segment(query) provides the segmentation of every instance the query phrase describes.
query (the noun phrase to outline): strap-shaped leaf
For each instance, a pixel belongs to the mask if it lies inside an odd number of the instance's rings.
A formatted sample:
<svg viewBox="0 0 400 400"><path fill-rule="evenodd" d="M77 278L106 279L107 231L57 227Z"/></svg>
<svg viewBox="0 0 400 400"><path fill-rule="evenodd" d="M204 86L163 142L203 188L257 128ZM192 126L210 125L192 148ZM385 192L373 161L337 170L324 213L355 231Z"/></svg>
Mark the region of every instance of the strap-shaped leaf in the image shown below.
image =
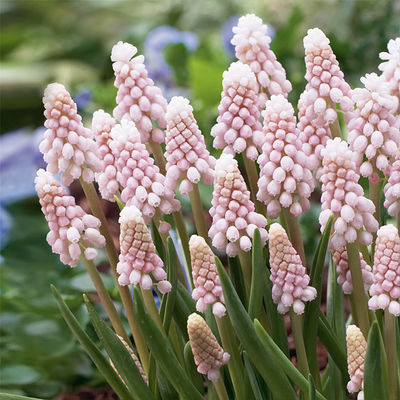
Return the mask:
<svg viewBox="0 0 400 400"><path fill-rule="evenodd" d="M36 398L28 397L20 395L5 393L0 393L0 400L42 400L38 398Z"/></svg>
<svg viewBox="0 0 400 400"><path fill-rule="evenodd" d="M162 260L165 260L165 250L163 242L160 234L153 219L151 221L151 233L152 239L154 243L158 254Z"/></svg>
<svg viewBox="0 0 400 400"><path fill-rule="evenodd" d="M245 369L248 376L254 397L255 400L263 400L263 399L256 375L249 359L246 352L244 350L243 355L243 357Z"/></svg>
<svg viewBox="0 0 400 400"><path fill-rule="evenodd" d="M194 358L190 344L189 340L185 345L184 350L184 355L186 370L189 376L190 376L193 383L199 391L199 392L203 394L204 392L204 388L203 381L201 375L197 372L197 368L194 362Z"/></svg>
<svg viewBox="0 0 400 400"><path fill-rule="evenodd" d="M231 279L234 287L243 305L247 308L248 306L248 295L245 284L244 280L243 273L238 257L233 257L235 258L228 257L228 263L230 274Z"/></svg>
<svg viewBox="0 0 400 400"><path fill-rule="evenodd" d="M308 377L309 383L309 399L312 400L316 400L316 390L314 380L311 374L310 373Z"/></svg>

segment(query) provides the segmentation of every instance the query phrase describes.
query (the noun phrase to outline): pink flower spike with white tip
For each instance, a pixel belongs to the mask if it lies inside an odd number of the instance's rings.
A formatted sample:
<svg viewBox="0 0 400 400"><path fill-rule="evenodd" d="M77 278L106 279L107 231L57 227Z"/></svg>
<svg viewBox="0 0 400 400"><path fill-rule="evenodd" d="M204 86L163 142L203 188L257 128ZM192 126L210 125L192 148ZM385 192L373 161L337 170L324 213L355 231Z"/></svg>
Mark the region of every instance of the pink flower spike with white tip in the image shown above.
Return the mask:
<svg viewBox="0 0 400 400"><path fill-rule="evenodd" d="M384 188L384 197L385 195L384 207L387 208L388 214L394 217L400 212L400 147L397 151L395 161L393 162L389 178L387 183Z"/></svg>

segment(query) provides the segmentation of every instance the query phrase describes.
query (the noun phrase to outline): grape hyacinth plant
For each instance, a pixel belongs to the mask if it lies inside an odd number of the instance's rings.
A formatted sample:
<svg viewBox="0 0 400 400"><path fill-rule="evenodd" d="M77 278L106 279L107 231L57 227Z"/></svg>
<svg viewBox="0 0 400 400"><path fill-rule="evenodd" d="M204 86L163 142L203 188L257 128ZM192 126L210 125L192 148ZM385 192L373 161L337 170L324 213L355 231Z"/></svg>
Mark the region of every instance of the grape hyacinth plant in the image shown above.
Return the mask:
<svg viewBox="0 0 400 400"><path fill-rule="evenodd" d="M174 96L168 104L161 91L148 76L143 57L131 43L118 42L110 51L117 91L115 110L95 111L91 128L85 127L70 94L60 82L47 86L43 99L46 130L40 148L48 167L37 172L36 188L49 228L48 241L63 263L78 268L80 262L88 271L99 297L83 297L98 340L84 330L56 288L52 287L62 317L120 400L195 399L282 400L309 399L399 399L400 293L400 106L400 37L390 41L379 70L361 78L364 88L350 88L328 39L319 28L310 29L304 39L306 79L297 110L287 99L292 87L282 66L270 48L271 39L262 20L252 14L239 18L232 40L238 58L224 71L218 117L211 132L201 131L194 116L197 102ZM312 202L321 202L319 221L321 233L314 255L304 249L302 217ZM115 280L115 290L108 292L95 262L99 248L104 248ZM112 235L100 201L109 201L119 212L119 235ZM75 179L80 181L91 213L84 211L66 189ZM212 186L212 203L207 205L200 197L201 184ZM191 216L185 215L179 202L188 195L191 206ZM108 318L101 318L92 303L99 298ZM206 147L208 134L214 138L213 149Z"/></svg>

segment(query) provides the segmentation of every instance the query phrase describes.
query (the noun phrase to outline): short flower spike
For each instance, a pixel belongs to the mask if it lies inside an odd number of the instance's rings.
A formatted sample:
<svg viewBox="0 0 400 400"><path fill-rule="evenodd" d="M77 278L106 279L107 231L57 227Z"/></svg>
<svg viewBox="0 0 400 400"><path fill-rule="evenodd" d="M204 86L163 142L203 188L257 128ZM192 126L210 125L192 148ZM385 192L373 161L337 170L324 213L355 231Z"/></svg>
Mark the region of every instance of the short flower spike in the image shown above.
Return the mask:
<svg viewBox="0 0 400 400"><path fill-rule="evenodd" d="M385 195L384 207L387 208L388 214L394 217L400 212L400 147L399 147L396 154L396 157L393 163L388 181L384 188L384 197Z"/></svg>
<svg viewBox="0 0 400 400"><path fill-rule="evenodd" d="M199 314L193 313L188 317L187 326L190 343L194 357L195 364L197 365L197 371L201 374L207 375L208 379L212 381L217 381L220 376L220 367L226 364L230 360L230 355L219 345L217 340L205 321Z"/></svg>

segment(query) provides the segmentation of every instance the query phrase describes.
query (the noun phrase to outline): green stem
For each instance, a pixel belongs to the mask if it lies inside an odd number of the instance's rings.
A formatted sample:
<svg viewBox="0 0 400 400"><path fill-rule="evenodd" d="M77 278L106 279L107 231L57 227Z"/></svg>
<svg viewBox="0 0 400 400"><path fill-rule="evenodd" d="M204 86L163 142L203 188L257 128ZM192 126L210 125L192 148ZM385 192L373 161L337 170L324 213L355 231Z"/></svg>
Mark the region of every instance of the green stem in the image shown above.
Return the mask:
<svg viewBox="0 0 400 400"><path fill-rule="evenodd" d="M160 144L150 140L148 144L150 148L150 150L154 157L156 163L159 168L161 172L164 176L166 172L165 161L161 146Z"/></svg>
<svg viewBox="0 0 400 400"><path fill-rule="evenodd" d="M380 179L377 183L373 183L369 182L369 196L370 200L374 203L375 207L374 217L378 222L380 226L381 221L380 202L380 195L381 197L380 189L381 185L380 184ZM375 245L377 234L376 232L373 232L373 241L371 247L371 251L372 257L373 259L375 249ZM374 173L377 173L379 177L379 172L375 166L374 169Z"/></svg>
<svg viewBox="0 0 400 400"><path fill-rule="evenodd" d="M189 194L191 204L195 222L197 234L203 237L207 242L209 241L208 234L204 217L203 209L199 192L198 185L194 183L193 189Z"/></svg>
<svg viewBox="0 0 400 400"><path fill-rule="evenodd" d="M329 125L332 136L332 138L339 137L337 138L342 138L342 134L340 126L338 116L335 121L331 124ZM330 100L329 101L328 99L327 106L336 110L336 104L335 104Z"/></svg>
<svg viewBox="0 0 400 400"><path fill-rule="evenodd" d="M298 315L294 312L292 308L290 310L290 316L292 332L295 344L297 360L298 362L299 368L302 374L308 379L309 369L306 352L304 343L303 332L303 320L302 316Z"/></svg>
<svg viewBox="0 0 400 400"><path fill-rule="evenodd" d="M352 319L352 323L358 326L359 326L359 319L358 319L356 303L354 298L354 294L352 292L348 297L350 304Z"/></svg>
<svg viewBox="0 0 400 400"><path fill-rule="evenodd" d="M151 289L149 290L145 290L141 288L141 290L145 306L147 310L152 318L154 322L160 330L161 332L165 332L161 319L161 318L154 300L153 294Z"/></svg>
<svg viewBox="0 0 400 400"><path fill-rule="evenodd" d="M258 178L259 178L255 162L249 159L243 153L243 160L245 167L246 173L248 178L252 200L254 202L256 211L261 214L265 216L266 214L265 206L262 202L258 201L256 197L258 189Z"/></svg>
<svg viewBox="0 0 400 400"><path fill-rule="evenodd" d="M397 360L396 332L395 321L395 317L386 309L384 313L385 323L384 329L385 345L388 365L389 385L389 396L390 400L397 400L399 391L398 369Z"/></svg>
<svg viewBox="0 0 400 400"><path fill-rule="evenodd" d="M223 377L221 376L218 380L213 382L214 387L217 393L217 395L219 400L229 400L229 396L228 395L223 381Z"/></svg>
<svg viewBox="0 0 400 400"><path fill-rule="evenodd" d="M359 326L363 334L366 339L368 337L369 327L369 318L368 313L367 298L365 293L360 262L359 249L358 241L353 243L347 243L346 246L348 257L348 261L351 274L352 281L353 287L353 291L352 295L354 299L354 305L357 311L357 314Z"/></svg>
<svg viewBox="0 0 400 400"><path fill-rule="evenodd" d="M239 252L239 258L241 266L243 273L244 280L246 285L247 292L250 293L251 284L252 268L252 263L251 256L250 252L244 252L244 251L240 249Z"/></svg>

